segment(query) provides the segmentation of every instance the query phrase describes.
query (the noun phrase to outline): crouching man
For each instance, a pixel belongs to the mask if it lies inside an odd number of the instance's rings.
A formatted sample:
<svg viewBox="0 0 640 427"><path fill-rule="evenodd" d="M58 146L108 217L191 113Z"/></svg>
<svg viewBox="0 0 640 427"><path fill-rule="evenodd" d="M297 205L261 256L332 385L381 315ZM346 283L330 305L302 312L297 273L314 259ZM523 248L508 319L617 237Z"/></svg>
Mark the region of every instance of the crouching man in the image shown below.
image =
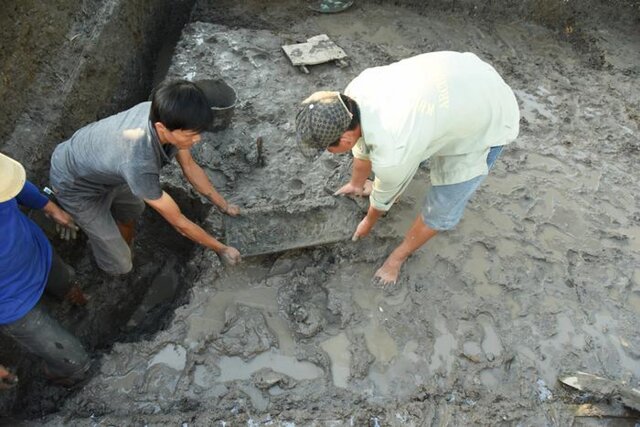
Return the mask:
<svg viewBox="0 0 640 427"><path fill-rule="evenodd" d="M132 267L132 247L135 221L142 213L145 203L152 207L180 233L195 242L215 251L226 264L234 265L240 261L240 254L235 248L224 245L196 224L184 216L173 198L161 189L159 178L161 169L175 157L187 179L193 187L226 214L239 215L239 208L227 202L215 189L204 171L192 158L190 148L201 140L200 133L207 128L213 117L204 93L192 82L179 80L165 82L155 89L150 102L143 102L130 109L81 128L69 139L56 147L51 160L50 181L59 203L74 219L87 236L98 266L109 274L117 275L129 272Z"/></svg>
<svg viewBox="0 0 640 427"><path fill-rule="evenodd" d="M40 301L44 291L60 299L68 299L76 303L86 302L84 295L73 284L74 271L58 257L42 230L21 212L18 205L34 209L41 209L57 223L73 232L77 229L69 215L40 193L36 187L26 179L25 171L20 163L0 153L0 242L0 332L11 337L28 351L43 359L46 377L65 385L70 385L84 378L90 366L90 359L78 339L61 326L47 311ZM13 377L0 366L0 377L8 381Z"/></svg>
<svg viewBox="0 0 640 427"><path fill-rule="evenodd" d="M334 154L352 151L354 158L351 180L335 193L349 195L369 195L370 207L353 235L354 240L367 236L382 214L389 210L411 181L421 162L430 158L431 188L427 191L423 208L406 234L404 240L389 256L375 274L375 278L386 284L396 282L402 265L411 254L439 232L454 228L462 217L467 202L485 178L505 145L514 140L519 133L519 109L513 92L493 67L471 53L434 52L420 55L388 65L365 70L348 85L344 92L317 92L303 102L296 118L298 144L307 158L326 150ZM376 175L373 184L367 179L371 172Z"/></svg>

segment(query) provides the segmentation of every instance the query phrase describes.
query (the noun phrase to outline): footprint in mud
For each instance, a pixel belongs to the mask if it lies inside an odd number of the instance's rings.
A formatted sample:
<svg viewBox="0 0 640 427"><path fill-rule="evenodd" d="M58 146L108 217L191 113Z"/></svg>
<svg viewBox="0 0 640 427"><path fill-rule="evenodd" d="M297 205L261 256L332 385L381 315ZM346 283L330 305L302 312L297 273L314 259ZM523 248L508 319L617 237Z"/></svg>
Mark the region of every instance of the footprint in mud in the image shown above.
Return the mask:
<svg viewBox="0 0 640 427"><path fill-rule="evenodd" d="M481 342L481 347L488 361L493 361L502 354L503 348L501 340L494 327L495 323L491 315L485 313L478 316L478 321L483 329L483 334Z"/></svg>
<svg viewBox="0 0 640 427"><path fill-rule="evenodd" d="M299 190L303 188L304 187L304 183L299 179L292 179L289 184L289 188L292 190Z"/></svg>

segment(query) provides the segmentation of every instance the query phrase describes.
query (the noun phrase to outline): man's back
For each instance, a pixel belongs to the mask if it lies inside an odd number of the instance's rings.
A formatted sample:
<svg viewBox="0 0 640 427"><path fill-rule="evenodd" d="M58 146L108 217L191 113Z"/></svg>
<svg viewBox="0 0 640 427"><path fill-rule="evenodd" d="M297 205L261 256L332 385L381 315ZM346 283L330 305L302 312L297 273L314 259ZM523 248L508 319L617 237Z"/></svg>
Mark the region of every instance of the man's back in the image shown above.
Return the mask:
<svg viewBox="0 0 640 427"><path fill-rule="evenodd" d="M130 109L80 128L70 139L57 146L52 156L51 169L52 184L57 190L72 191L76 197L93 197L107 192L119 185L128 184L134 194L141 198L155 198L159 197L158 175L163 162L170 160L163 152L154 130L149 121L150 102L145 102L137 105Z"/></svg>
<svg viewBox="0 0 640 427"><path fill-rule="evenodd" d="M368 69L350 83L345 92L356 100L360 107L363 125L363 134L366 144L379 150L373 162L381 166L402 164L410 159L420 162L435 154L442 155L463 154L484 149L514 139L518 132L518 107L514 95L495 70L472 53L444 52L434 52L416 56L385 66Z"/></svg>

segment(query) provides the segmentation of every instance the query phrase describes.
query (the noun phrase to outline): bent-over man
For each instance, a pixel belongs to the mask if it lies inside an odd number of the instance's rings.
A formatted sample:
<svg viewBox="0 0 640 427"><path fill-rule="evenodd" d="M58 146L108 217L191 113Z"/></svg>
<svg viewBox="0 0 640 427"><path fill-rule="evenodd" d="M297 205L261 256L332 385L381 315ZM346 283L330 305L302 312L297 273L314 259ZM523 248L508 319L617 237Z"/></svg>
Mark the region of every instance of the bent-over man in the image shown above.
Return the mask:
<svg viewBox="0 0 640 427"><path fill-rule="evenodd" d="M211 111L204 93L191 81L178 80L164 82L154 90L151 102L143 102L127 110L81 128L69 139L56 147L51 159L50 180L58 201L87 235L98 266L109 274L117 275L129 272L132 267L132 248L135 221L142 213L145 203L152 207L180 233L195 242L215 251L226 264L234 265L240 261L240 254L235 248L225 245L183 215L173 198L161 188L159 178L162 167L176 158L185 176L195 189L226 214L239 215L239 207L229 203L217 192L205 172L193 159L189 149L201 140L200 133L208 127L212 120Z"/></svg>
<svg viewBox="0 0 640 427"><path fill-rule="evenodd" d="M434 52L420 55L388 65L365 70L348 85L344 92L316 92L304 101L296 117L297 142L305 155L311 157L325 150L335 154L352 151L354 158L351 180L335 194L369 196L370 206L367 214L356 228L353 238L358 239L367 236L382 214L389 210L411 181L421 162L430 158L431 188L427 191L423 208L406 234L404 240L387 258L374 277L385 284L396 282L402 265L409 256L440 231L450 230L458 224L468 201L485 178L505 145L514 140L519 133L519 108L514 94L495 69L472 53ZM372 171L376 175L373 184L367 179Z"/></svg>

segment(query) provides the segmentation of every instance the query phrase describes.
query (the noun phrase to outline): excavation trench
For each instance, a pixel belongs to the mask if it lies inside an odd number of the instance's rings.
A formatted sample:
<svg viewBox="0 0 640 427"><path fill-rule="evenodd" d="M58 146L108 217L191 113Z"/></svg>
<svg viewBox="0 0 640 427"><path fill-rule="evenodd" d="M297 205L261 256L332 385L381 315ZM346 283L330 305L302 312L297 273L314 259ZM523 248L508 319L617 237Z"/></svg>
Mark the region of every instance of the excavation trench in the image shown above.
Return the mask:
<svg viewBox="0 0 640 427"><path fill-rule="evenodd" d="M406 192L369 238L356 242L342 241L281 252L257 251L236 268L224 267L215 254L181 237L151 209L140 220L133 273L117 280L98 273L84 241L55 247L77 269L92 302L83 310L49 302L52 309L97 357L91 380L74 391L49 385L40 376L38 362L7 342L0 345L0 360L19 371L21 387L1 396L0 401L15 418L41 418L45 422L136 424L254 425L258 422L351 425L493 424L501 421L572 424L567 408L574 398L555 382L560 371L583 368L636 384L640 379L638 342L634 328L640 315L640 279L630 272L639 260L638 237L637 196L626 193L622 182L636 182L637 141L639 97L633 83L638 72L640 35L625 29L637 24L637 7L622 1L610 6L592 0L590 10L602 19L598 25L575 20L586 15L570 1L507 2L493 9L485 2L356 2L349 10L335 15L315 14L301 1L239 2L204 0L163 9L153 22L178 17L172 31L145 39L143 27L125 23L126 7L120 12L121 26L111 23L110 45L143 39L104 81L110 88L99 98L68 95L51 124L41 128L44 143L18 144L27 131L18 125L4 148L22 160L33 152L35 179L45 183L47 154L72 129L90 120L88 110L102 116L146 99L151 85L164 77L225 81L238 94L233 119L227 128L205 133L192 154L222 194L247 212L270 212L269 220L283 223L267 247L321 229L328 216L314 215L333 190L349 178L351 158L326 155L308 164L294 148L292 121L299 101L316 89L341 89L363 69L433 50L472 50L493 64L515 90L522 112L521 135L474 198L458 230L440 235L407 262L400 285L386 290L371 286L371 276L418 214L429 178L428 165L421 167ZM225 237L223 215L194 193L175 164L163 169L162 185L189 217L216 236ZM291 66L280 46L304 41L316 34L327 34L350 55L345 69L330 63L312 67L308 75ZM262 225L248 215L243 224L249 237ZM303 207L311 223L296 222L292 206ZM354 218L330 217L334 233ZM357 218L368 205L365 199L349 204ZM135 19L154 15L141 1ZM137 54L149 59L139 68L131 67ZM78 82L96 75L91 66ZM623 17L615 14L616 6L630 12Z"/></svg>

